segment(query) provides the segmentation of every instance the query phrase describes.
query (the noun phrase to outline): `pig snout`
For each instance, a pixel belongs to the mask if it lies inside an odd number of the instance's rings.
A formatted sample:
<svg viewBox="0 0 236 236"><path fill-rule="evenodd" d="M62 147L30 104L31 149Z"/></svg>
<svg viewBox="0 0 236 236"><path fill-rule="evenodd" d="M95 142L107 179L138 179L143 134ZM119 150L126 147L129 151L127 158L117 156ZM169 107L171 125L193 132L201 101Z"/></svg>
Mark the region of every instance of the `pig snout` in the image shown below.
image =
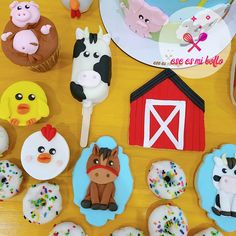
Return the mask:
<svg viewBox="0 0 236 236"><path fill-rule="evenodd" d="M220 190L225 192L227 193L236 194L236 177L227 176L223 176L220 181L219 186Z"/></svg>
<svg viewBox="0 0 236 236"><path fill-rule="evenodd" d="M16 20L24 22L29 20L30 18L31 20L31 12L26 10L19 10L21 11L17 11L15 15L15 18Z"/></svg>
<svg viewBox="0 0 236 236"><path fill-rule="evenodd" d="M84 87L90 87L90 88L98 86L101 80L101 78L100 74L94 71L84 71L80 73L79 73L77 82L79 82L77 83Z"/></svg>

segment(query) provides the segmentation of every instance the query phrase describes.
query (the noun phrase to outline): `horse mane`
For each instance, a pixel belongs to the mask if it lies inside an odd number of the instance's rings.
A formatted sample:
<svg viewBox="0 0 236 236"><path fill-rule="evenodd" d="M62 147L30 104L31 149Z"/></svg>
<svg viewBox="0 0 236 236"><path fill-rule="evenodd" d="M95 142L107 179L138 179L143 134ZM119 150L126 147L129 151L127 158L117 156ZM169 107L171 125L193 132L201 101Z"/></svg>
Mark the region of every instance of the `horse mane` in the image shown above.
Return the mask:
<svg viewBox="0 0 236 236"><path fill-rule="evenodd" d="M107 159L110 155L111 157L112 150L108 148L100 148L99 151L99 156L103 155L103 160Z"/></svg>

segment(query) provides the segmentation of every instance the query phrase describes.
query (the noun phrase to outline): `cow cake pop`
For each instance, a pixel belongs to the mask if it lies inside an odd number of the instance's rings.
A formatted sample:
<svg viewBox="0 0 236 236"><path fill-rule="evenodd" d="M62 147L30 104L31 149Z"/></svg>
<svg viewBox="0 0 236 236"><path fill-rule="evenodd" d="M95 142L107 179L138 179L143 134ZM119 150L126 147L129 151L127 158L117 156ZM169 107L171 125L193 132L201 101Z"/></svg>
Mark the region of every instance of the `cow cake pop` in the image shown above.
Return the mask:
<svg viewBox="0 0 236 236"><path fill-rule="evenodd" d="M32 1L28 2L24 1L24 2L13 1L9 6L11 11L10 16L10 20L7 24L1 37L2 45L2 49L5 55L15 64L22 66L28 67L34 70L39 72L43 72L47 71L53 67L56 63L58 58L59 53L58 46L58 36L57 31L55 26L49 19L45 17L40 15L39 5L38 5Z"/></svg>
<svg viewBox="0 0 236 236"><path fill-rule="evenodd" d="M57 131L57 130L50 125L47 125L39 131L34 133L27 138L24 143L21 152L21 160L23 167L28 174L34 178L40 180L48 180L54 178L64 171L69 161L70 151L68 145L66 141Z"/></svg>
<svg viewBox="0 0 236 236"><path fill-rule="evenodd" d="M94 105L103 102L107 97L109 92L109 88L111 79L111 53L109 45L110 45L110 36L107 34L103 35L101 27L97 34L89 33L88 28L85 28L85 30L78 28L76 32L76 42L74 47L73 58L72 80L70 84L71 93L75 99L82 103L83 107L83 111L82 113L83 117L80 143L81 147L87 146L89 129L90 123L90 117L92 113Z"/></svg>
<svg viewBox="0 0 236 236"><path fill-rule="evenodd" d="M14 126L27 126L32 125L39 121L43 117L47 117L49 114L49 108L47 104L47 99L46 95L44 91L40 86L35 83L28 81L22 81L15 83L6 89L2 94L0 102L0 118L6 120Z"/></svg>

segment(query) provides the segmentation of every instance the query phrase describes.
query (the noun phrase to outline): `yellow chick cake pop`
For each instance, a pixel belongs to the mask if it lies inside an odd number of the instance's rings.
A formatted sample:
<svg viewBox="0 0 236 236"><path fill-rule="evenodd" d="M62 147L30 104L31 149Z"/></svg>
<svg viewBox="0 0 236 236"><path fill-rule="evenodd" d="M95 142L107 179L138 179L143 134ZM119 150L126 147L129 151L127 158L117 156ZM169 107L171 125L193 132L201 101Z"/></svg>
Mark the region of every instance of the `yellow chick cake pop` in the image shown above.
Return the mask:
<svg viewBox="0 0 236 236"><path fill-rule="evenodd" d="M33 82L26 81L22 81L13 84L4 91L1 98L0 103L0 118L9 121L12 125L17 126L28 126L33 124L40 120L43 117L47 117L49 114L49 108L47 104L47 98L45 93L40 86Z"/></svg>

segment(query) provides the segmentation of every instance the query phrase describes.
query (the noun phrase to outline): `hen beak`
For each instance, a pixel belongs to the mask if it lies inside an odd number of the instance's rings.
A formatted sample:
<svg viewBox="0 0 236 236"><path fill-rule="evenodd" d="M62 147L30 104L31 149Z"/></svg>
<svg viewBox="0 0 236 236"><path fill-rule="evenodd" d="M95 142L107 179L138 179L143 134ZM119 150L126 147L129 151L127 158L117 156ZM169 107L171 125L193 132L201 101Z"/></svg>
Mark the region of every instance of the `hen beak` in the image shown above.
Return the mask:
<svg viewBox="0 0 236 236"><path fill-rule="evenodd" d="M44 153L40 154L37 158L37 161L41 163L46 163L44 164L50 163L52 158L50 154L46 153Z"/></svg>

